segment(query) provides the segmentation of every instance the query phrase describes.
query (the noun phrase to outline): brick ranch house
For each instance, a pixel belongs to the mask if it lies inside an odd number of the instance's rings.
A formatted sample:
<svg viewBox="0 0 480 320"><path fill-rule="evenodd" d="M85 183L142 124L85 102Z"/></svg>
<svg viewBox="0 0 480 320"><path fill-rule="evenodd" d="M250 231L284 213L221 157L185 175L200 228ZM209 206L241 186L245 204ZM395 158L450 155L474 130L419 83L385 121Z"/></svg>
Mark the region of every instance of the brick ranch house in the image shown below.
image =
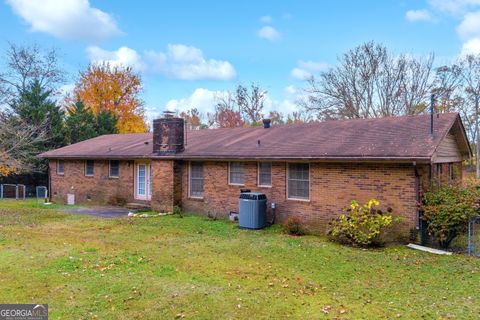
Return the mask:
<svg viewBox="0 0 480 320"><path fill-rule="evenodd" d="M289 216L297 215L310 231L322 232L330 220L339 214L354 199L362 203L375 196L383 207L391 207L401 218L403 235L418 224L418 202L422 193L432 185L457 182L462 180L462 161L471 157L471 150L459 115L455 113L425 115L337 121L315 123L271 126L267 123L262 127L244 127L223 129L185 130L184 119L169 116L154 121L153 133L105 135L41 154L41 157L49 159L50 193L53 201L66 202L68 193L73 193L77 203L113 204L131 202L141 202L149 205L156 211L171 211L175 204L185 211L226 217L231 211L238 211L238 199L241 188L266 193L269 203L275 202L278 221L282 221Z"/></svg>

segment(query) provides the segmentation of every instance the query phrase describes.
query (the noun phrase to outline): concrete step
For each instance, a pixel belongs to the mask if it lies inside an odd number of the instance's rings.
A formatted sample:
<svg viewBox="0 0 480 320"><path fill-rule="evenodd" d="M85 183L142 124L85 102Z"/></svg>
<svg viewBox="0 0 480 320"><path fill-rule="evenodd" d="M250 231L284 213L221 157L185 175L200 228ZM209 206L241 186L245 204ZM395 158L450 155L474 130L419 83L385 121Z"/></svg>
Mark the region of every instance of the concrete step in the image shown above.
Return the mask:
<svg viewBox="0 0 480 320"><path fill-rule="evenodd" d="M128 203L124 206L129 209L140 210L151 210L151 206L149 204L143 203Z"/></svg>

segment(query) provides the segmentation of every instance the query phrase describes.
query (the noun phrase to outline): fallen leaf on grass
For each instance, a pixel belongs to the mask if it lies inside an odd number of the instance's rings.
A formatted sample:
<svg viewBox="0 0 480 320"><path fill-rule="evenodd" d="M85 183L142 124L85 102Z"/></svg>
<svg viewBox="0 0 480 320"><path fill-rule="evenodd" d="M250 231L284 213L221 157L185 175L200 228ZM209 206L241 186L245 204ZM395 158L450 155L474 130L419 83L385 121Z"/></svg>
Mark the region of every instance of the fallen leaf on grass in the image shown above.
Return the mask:
<svg viewBox="0 0 480 320"><path fill-rule="evenodd" d="M328 305L322 308L322 312L325 314L328 314L331 308L331 307L332 306Z"/></svg>

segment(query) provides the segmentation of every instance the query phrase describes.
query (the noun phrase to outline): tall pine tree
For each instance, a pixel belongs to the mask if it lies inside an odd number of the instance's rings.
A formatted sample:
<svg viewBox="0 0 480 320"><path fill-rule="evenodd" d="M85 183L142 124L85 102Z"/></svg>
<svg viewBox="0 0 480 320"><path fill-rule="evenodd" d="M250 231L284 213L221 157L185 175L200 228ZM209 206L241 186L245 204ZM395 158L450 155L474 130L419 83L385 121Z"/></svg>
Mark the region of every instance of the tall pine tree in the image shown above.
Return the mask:
<svg viewBox="0 0 480 320"><path fill-rule="evenodd" d="M71 144L75 143L95 137L97 134L95 117L92 111L84 106L84 102L77 100L68 110L66 122L68 142Z"/></svg>
<svg viewBox="0 0 480 320"><path fill-rule="evenodd" d="M42 151L57 148L65 145L64 111L51 99L52 94L51 90L43 88L38 80L34 80L28 87L20 92L17 100L13 103L12 108L13 112L24 122L34 127L45 127L46 141L39 151Z"/></svg>

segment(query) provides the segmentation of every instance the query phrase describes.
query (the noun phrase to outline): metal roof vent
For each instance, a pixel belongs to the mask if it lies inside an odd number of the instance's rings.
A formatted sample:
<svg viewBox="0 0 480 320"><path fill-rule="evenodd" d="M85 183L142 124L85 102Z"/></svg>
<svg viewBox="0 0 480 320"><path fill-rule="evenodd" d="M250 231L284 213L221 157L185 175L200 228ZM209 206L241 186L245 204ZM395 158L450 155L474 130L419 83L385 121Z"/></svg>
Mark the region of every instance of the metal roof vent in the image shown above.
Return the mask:
<svg viewBox="0 0 480 320"><path fill-rule="evenodd" d="M271 124L271 119L264 119L262 120L264 128L266 129L270 128Z"/></svg>

